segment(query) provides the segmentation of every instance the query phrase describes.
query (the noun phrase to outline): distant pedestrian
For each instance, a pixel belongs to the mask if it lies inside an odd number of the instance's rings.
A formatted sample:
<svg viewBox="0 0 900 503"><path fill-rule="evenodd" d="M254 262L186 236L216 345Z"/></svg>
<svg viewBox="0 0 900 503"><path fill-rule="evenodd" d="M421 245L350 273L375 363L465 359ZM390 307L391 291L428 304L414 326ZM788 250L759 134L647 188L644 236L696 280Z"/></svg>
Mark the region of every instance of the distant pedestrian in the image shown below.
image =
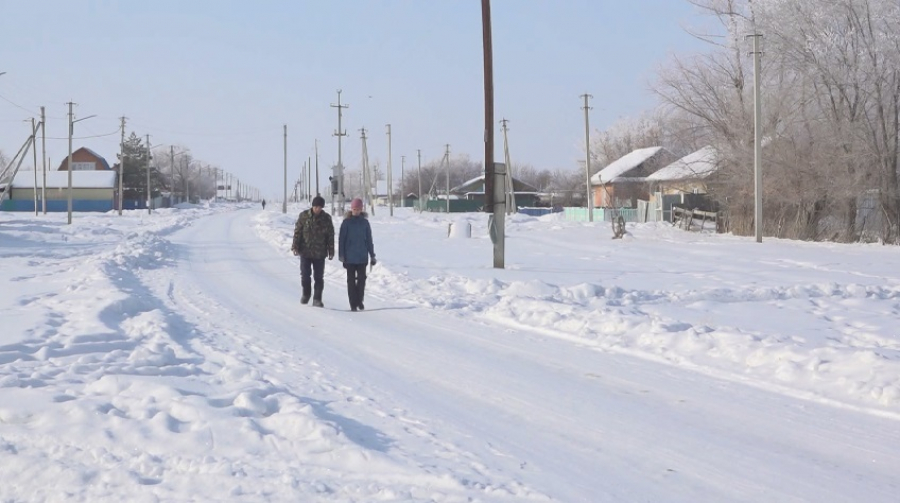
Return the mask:
<svg viewBox="0 0 900 503"><path fill-rule="evenodd" d="M371 227L363 208L363 203L361 199L355 197L350 204L350 211L346 213L340 227L339 236L338 256L347 272L347 283L348 295L351 311L364 310L364 295L367 276L366 269L370 258L373 267L376 263Z"/></svg>
<svg viewBox="0 0 900 503"><path fill-rule="evenodd" d="M266 204L266 202L264 198L261 202L262 208L264 211Z"/></svg>
<svg viewBox="0 0 900 503"><path fill-rule="evenodd" d="M320 196L313 197L311 208L300 213L295 226L291 251L301 257L301 281L302 289L301 304L308 304L312 290L313 306L324 307L322 300L322 294L324 287L324 263L326 256L330 261L334 256L334 228L331 215L324 211L325 200Z"/></svg>

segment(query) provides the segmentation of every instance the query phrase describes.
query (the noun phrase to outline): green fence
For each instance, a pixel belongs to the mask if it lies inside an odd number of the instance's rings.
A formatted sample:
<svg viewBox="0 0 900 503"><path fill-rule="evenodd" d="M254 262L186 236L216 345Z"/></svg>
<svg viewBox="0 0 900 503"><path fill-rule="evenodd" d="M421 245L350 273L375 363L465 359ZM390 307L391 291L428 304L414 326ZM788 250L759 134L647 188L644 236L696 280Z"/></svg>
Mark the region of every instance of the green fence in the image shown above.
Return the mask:
<svg viewBox="0 0 900 503"><path fill-rule="evenodd" d="M618 208L614 209L608 208L593 208L593 221L600 221L611 222L618 216L622 216L626 222L643 222L643 216L637 208ZM565 219L569 221L586 222L590 221L588 210L587 208L573 207L564 208Z"/></svg>
<svg viewBox="0 0 900 503"><path fill-rule="evenodd" d="M453 213L478 212L482 209L481 203L477 201L458 199L451 199L450 204L449 211ZM418 211L439 212L447 212L447 200L429 200L427 201L417 201L416 207Z"/></svg>

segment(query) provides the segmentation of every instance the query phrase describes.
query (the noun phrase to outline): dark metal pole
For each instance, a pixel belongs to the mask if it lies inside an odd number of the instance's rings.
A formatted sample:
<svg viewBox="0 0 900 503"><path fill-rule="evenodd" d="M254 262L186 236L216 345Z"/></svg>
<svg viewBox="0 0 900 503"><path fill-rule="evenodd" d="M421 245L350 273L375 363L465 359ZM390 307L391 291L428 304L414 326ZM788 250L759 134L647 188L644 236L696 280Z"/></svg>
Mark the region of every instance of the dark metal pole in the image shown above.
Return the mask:
<svg viewBox="0 0 900 503"><path fill-rule="evenodd" d="M495 176L497 175L494 162L494 124L492 34L490 11L490 0L482 0L482 11L484 62L485 121L484 130L485 140L484 193L484 211L491 214L491 224L493 235L493 268L505 268L504 250L505 216L505 197L498 202L495 190Z"/></svg>
<svg viewBox="0 0 900 503"><path fill-rule="evenodd" d="M484 57L484 91L485 105L484 140L485 144L484 165L484 186L485 190L484 199L484 211L492 214L494 203L493 197L494 177L494 143L493 126L494 122L493 99L493 74L492 51L492 36L490 10L490 0L482 0L483 49Z"/></svg>

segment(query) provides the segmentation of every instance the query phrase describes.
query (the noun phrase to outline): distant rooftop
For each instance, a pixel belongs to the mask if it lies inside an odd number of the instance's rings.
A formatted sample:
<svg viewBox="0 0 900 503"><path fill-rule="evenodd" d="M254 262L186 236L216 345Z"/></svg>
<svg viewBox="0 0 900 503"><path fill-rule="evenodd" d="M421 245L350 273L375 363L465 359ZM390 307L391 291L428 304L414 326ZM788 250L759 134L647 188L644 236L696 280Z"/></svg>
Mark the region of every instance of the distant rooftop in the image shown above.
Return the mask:
<svg viewBox="0 0 900 503"><path fill-rule="evenodd" d="M691 179L705 178L717 170L717 153L714 147L710 146L706 146L672 163L647 177L647 180L654 181L673 181Z"/></svg>
<svg viewBox="0 0 900 503"><path fill-rule="evenodd" d="M608 183L616 180L659 154L663 149L663 147L657 146L647 148L637 149L616 160L591 177L591 183L594 184Z"/></svg>

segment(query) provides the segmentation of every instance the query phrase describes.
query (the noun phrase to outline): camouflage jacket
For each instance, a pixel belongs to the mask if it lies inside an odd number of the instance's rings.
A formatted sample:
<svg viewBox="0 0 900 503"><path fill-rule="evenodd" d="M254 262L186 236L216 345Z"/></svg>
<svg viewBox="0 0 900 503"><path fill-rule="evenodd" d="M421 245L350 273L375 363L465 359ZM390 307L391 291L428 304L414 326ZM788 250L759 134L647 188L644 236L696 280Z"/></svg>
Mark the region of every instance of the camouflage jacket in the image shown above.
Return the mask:
<svg viewBox="0 0 900 503"><path fill-rule="evenodd" d="M334 240L335 232L331 216L323 210L317 215L314 214L312 208L301 212L295 226L291 251L298 251L301 256L308 258L321 259L334 255Z"/></svg>

